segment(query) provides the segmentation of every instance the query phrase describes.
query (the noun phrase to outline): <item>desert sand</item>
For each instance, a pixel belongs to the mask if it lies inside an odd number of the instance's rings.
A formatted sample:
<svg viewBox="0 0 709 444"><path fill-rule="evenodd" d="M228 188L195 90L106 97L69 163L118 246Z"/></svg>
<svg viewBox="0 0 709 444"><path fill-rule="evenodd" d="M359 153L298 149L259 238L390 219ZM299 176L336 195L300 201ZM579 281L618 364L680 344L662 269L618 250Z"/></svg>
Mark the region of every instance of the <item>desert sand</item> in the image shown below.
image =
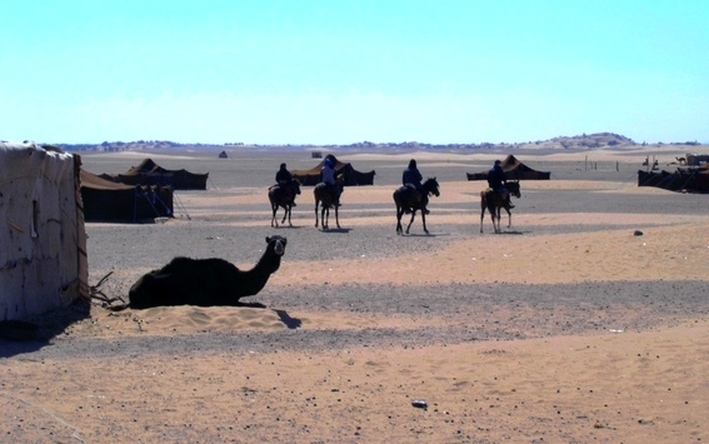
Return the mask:
<svg viewBox="0 0 709 444"><path fill-rule="evenodd" d="M1 341L0 431L3 442L451 442L474 443L523 442L695 442L708 440L709 382L708 214L706 197L637 186L636 173L647 155L668 163L675 152L643 150L564 153L514 153L531 168L552 172L552 181L525 181L509 227L503 214L503 234L494 234L487 214L480 234L479 192L485 184L465 180L465 172L483 171L502 153L334 153L360 170L376 169L375 186L345 188L339 228L324 232L314 227L312 189L306 186L293 213L294 227L271 228L266 191L281 160L294 170L317 163L305 152L235 152L225 161L209 153L103 153L82 155L85 168L95 173L124 171L147 155L163 166L210 173L210 190L180 192L174 220L144 225L87 223L91 285L108 276L99 289L105 296L127 298L128 289L144 273L163 265L176 255L225 258L245 270L256 263L271 233L289 238L282 265L261 292L238 307L168 307L110 312L96 300L38 318L44 340L24 342ZM431 200L426 236L417 217L408 236L396 236L392 194L409 157L416 157L424 176L438 176L442 195ZM414 400L425 400L426 408L414 407Z"/></svg>

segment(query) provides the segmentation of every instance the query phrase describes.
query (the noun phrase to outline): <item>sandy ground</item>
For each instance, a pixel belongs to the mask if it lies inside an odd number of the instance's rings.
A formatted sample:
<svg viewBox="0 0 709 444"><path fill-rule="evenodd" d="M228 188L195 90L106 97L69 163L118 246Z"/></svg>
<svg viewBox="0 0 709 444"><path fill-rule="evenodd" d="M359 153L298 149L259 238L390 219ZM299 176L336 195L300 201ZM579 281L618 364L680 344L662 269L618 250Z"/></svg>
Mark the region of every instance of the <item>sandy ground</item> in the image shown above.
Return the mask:
<svg viewBox="0 0 709 444"><path fill-rule="evenodd" d="M264 237L276 233L289 238L284 262L263 291L239 307L176 307L110 312L97 304L78 306L37 319L47 340L24 342L1 341L0 430L3 442L471 442L692 442L709 440L706 418L709 411L709 292L706 279L709 263L707 198L635 186L635 173L646 156L661 155L649 152L520 153L516 156L536 169L552 171L551 182L524 182L510 228L495 236L487 215L480 235L479 182L465 182L463 173L484 170L498 152L467 156L438 153L344 153L340 157L362 170L377 168L376 186L345 189L339 228L324 232L313 227L312 190L306 187L293 214L294 227L272 228L264 192L284 155L292 169L314 164L302 153L247 153L225 162L198 155L153 155L163 166L210 172L211 190L178 193L183 209L176 219L150 225L87 224L91 284L112 273L99 289L109 297L126 297L128 289L144 272L160 267L176 255L225 258L245 270L254 264L265 246ZM425 174L438 176L443 194L432 200L426 236L417 217L408 236L396 236L391 195L402 168L413 155ZM144 157L144 153L85 155L84 166L95 173L124 171ZM414 400L425 400L427 408L414 407Z"/></svg>

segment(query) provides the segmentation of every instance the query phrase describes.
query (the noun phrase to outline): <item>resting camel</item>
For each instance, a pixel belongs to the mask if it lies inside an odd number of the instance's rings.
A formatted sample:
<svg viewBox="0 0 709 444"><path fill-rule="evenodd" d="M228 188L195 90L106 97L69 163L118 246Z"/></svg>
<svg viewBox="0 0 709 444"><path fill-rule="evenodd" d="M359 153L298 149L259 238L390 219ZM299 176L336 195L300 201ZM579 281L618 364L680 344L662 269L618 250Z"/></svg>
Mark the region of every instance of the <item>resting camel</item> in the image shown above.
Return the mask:
<svg viewBox="0 0 709 444"><path fill-rule="evenodd" d="M339 214L338 209L340 205L340 197L343 191L344 185L344 177L340 174L336 180L336 184L334 187L323 182L318 183L314 188L315 210L315 228L319 226L318 212L320 207L322 227L323 230L329 230L329 216L330 208L334 206L336 224L337 228L341 228L339 222Z"/></svg>
<svg viewBox="0 0 709 444"><path fill-rule="evenodd" d="M300 187L300 183L297 179L292 179L289 185L292 188L294 195L292 199L288 197L285 191L281 185L277 184L274 185L269 188L268 195L271 206L272 212L271 227L278 227L279 225L276 215L279 207L284 208L284 215L281 224L284 224L287 218L290 227L292 227L291 218L292 206L294 205L295 197L301 193Z"/></svg>
<svg viewBox="0 0 709 444"><path fill-rule="evenodd" d="M499 194L490 188L480 192L481 202L480 233L483 233L483 221L486 208L490 213L495 233L501 233L500 223L501 215L500 217L501 208L504 208L508 214L508 229L511 225L511 213L508 205L510 201L503 201ZM515 196L517 198L521 198L520 185L518 181L507 182L506 187L510 194Z"/></svg>
<svg viewBox="0 0 709 444"><path fill-rule="evenodd" d="M419 201L417 197L419 193L413 186L401 186L392 194L396 205L397 221L396 230L397 234L402 234L403 230L401 219L404 213L411 213L411 218L406 230L406 234L408 234L415 217L416 211L421 210L421 215L424 233L428 234L426 223L427 206L429 201L429 195L440 196L439 185L435 177L433 178L428 178L422 185L424 192Z"/></svg>
<svg viewBox="0 0 709 444"><path fill-rule="evenodd" d="M245 271L240 270L232 264L220 258L196 259L177 257L161 269L152 271L142 276L131 288L129 292L130 301L127 307L141 309L159 306L193 305L200 306L238 306L240 298L257 294L264 287L272 273L278 270L287 242L286 238L281 236L266 237L267 246L261 258L251 270Z"/></svg>

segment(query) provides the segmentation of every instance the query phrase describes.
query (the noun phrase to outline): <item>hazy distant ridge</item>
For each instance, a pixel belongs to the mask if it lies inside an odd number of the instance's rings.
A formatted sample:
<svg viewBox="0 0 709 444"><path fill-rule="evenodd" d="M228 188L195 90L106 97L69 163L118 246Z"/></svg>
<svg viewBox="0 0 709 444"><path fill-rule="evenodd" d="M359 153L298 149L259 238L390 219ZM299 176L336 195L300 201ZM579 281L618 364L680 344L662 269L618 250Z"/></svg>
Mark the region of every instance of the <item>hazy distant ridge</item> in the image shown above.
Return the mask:
<svg viewBox="0 0 709 444"><path fill-rule="evenodd" d="M562 136L543 141L531 141L524 143L491 143L487 142L481 143L430 144L411 141L396 143L378 143L366 141L345 145L328 145L294 144L276 145L262 144L247 144L239 142L229 142L222 144L180 143L169 141L157 141L141 140L130 142L115 141L111 142L105 141L99 144L70 144L58 143L52 144L68 151L115 151L138 150L171 150L188 149L207 150L236 149L243 147L279 147L336 149L337 148L349 149L436 150L462 150L512 148L569 149L588 149L614 147L630 147L640 145L646 145L646 143L638 144L628 137L608 132L585 134L570 137ZM673 142L672 145L700 145L697 141L689 142Z"/></svg>

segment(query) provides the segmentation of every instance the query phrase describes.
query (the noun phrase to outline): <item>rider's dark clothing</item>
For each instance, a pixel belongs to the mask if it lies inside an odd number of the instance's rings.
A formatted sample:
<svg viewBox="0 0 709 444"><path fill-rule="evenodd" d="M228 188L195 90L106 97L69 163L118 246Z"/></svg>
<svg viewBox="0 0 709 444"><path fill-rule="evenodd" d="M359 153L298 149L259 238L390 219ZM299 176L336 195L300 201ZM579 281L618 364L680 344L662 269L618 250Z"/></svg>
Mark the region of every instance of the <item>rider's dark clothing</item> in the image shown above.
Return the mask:
<svg viewBox="0 0 709 444"><path fill-rule="evenodd" d="M275 179L277 183L282 184L286 184L290 183L293 178L292 174L286 169L285 168L281 168L276 174Z"/></svg>
<svg viewBox="0 0 709 444"><path fill-rule="evenodd" d="M410 183L416 186L417 190L421 188L422 175L416 167L410 168L412 167L405 169L402 175L402 181L403 185Z"/></svg>
<svg viewBox="0 0 709 444"><path fill-rule="evenodd" d="M487 179L489 185L506 203L510 208L514 208L514 205L511 204L509 192L506 187L506 179L505 174L500 164L497 163L489 170Z"/></svg>
<svg viewBox="0 0 709 444"><path fill-rule="evenodd" d="M494 190L499 193L505 191L504 183L506 182L505 175L504 171L500 165L496 165L491 169L489 170L487 179L490 187Z"/></svg>
<svg viewBox="0 0 709 444"><path fill-rule="evenodd" d="M293 179L292 175L283 164L276 174L275 179L284 192L288 199L294 201L294 192L293 187L291 183ZM296 203L292 202L294 206Z"/></svg>

